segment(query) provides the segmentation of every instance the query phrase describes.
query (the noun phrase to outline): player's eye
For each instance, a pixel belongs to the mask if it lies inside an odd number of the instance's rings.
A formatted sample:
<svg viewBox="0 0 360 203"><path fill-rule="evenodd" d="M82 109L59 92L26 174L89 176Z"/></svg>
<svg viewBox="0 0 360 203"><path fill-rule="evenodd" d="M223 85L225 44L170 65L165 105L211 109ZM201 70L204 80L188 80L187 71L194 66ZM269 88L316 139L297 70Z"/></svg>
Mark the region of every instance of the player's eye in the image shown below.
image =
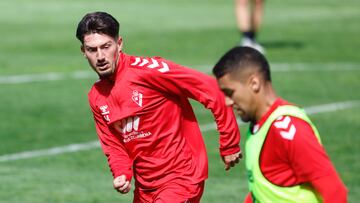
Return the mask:
<svg viewBox="0 0 360 203"><path fill-rule="evenodd" d="M230 98L231 98L234 93L234 90L228 89L222 89L222 90L225 95L226 96Z"/></svg>
<svg viewBox="0 0 360 203"><path fill-rule="evenodd" d="M89 52L96 52L98 50L96 48L88 47L85 49Z"/></svg>
<svg viewBox="0 0 360 203"><path fill-rule="evenodd" d="M111 44L104 44L106 45L102 46L103 49L107 49L111 47Z"/></svg>

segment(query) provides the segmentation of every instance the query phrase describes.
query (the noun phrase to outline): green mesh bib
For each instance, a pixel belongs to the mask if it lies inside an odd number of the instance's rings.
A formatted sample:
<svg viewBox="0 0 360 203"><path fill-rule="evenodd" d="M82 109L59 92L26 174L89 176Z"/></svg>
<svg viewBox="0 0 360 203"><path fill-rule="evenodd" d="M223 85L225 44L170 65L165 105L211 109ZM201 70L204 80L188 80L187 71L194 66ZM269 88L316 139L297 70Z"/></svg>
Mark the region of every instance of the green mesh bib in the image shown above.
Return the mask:
<svg viewBox="0 0 360 203"><path fill-rule="evenodd" d="M260 129L255 134L251 134L250 129L247 134L246 145L245 144L246 167L248 174L248 182L250 191L253 197L253 201L257 203L313 203L322 202L322 200L313 188L311 188L309 184L304 184L288 187L283 187L275 185L268 181L263 175L260 169L259 163L261 150L271 124L279 117L288 115L290 116L297 117L307 122L312 128L320 143L321 143L320 137L318 131L307 116L303 109L295 106L285 105L277 108L269 117Z"/></svg>

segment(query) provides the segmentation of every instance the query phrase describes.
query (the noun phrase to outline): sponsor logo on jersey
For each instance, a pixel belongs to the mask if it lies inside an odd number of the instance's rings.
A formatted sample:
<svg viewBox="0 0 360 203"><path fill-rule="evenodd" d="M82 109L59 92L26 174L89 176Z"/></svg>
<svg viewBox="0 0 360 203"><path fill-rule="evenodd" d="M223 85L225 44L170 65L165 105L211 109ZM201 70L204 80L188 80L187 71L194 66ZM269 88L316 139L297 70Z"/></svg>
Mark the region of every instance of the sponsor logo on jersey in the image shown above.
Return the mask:
<svg viewBox="0 0 360 203"><path fill-rule="evenodd" d="M120 132L124 134L128 133L139 130L140 118L139 116L134 116L136 117L129 117L125 119L121 120Z"/></svg>
<svg viewBox="0 0 360 203"><path fill-rule="evenodd" d="M100 105L100 110L103 117L105 121L110 122L110 116L109 118L110 111L108 110L108 106L106 105L102 105L101 107Z"/></svg>
<svg viewBox="0 0 360 203"><path fill-rule="evenodd" d="M142 107L142 102L143 94L135 90L132 92L132 99L138 106Z"/></svg>
<svg viewBox="0 0 360 203"><path fill-rule="evenodd" d="M146 132L139 130L140 128L140 118L139 116L135 116L133 117L129 117L116 122L114 124L115 129L122 135L124 144L125 143L127 143L131 141L136 139L148 137L149 136L153 134L150 132Z"/></svg>
<svg viewBox="0 0 360 203"><path fill-rule="evenodd" d="M251 182L255 181L254 180L253 174L252 170L247 170L247 172L248 180Z"/></svg>
<svg viewBox="0 0 360 203"><path fill-rule="evenodd" d="M168 72L169 71L169 67L168 64L162 61L161 60L159 64L159 61L153 58L147 59L145 58L135 57L135 61L129 65L133 66L146 67L151 69L155 69L162 73Z"/></svg>

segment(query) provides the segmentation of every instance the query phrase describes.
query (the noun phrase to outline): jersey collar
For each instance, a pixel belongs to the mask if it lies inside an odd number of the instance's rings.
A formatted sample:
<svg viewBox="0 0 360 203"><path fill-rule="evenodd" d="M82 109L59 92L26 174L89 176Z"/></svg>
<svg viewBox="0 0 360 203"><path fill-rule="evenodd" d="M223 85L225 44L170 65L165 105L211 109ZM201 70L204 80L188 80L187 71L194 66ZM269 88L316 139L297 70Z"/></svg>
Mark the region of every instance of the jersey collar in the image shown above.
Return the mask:
<svg viewBox="0 0 360 203"><path fill-rule="evenodd" d="M289 104L289 103L281 98L277 98L274 103L273 103L269 109L260 119L256 124L252 124L250 125L251 131L252 133L256 133L262 126L274 110L280 106L284 105Z"/></svg>

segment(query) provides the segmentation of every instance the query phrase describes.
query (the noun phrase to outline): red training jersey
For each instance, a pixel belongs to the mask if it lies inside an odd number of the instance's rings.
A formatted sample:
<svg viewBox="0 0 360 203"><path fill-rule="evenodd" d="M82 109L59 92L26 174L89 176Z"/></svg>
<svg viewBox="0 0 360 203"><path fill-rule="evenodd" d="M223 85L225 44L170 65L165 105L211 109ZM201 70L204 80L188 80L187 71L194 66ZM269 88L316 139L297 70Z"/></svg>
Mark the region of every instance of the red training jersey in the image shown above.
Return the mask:
<svg viewBox="0 0 360 203"><path fill-rule="evenodd" d="M207 178L208 174L207 169L208 165L206 151L198 123L188 99L193 99L201 103L213 113L220 135L220 152L222 156L232 154L240 151L239 145L240 135L234 114L231 108L226 106L224 97L217 85L216 80L209 76L158 57L148 58L138 57L121 54L119 62L113 82L109 80L101 80L95 84L89 94L90 105L94 114L98 134L104 152L107 156L110 168L115 178L124 173L129 180L134 175L137 187L144 189L154 189L169 181L181 181L182 183L195 184L200 182Z"/></svg>
<svg viewBox="0 0 360 203"><path fill-rule="evenodd" d="M304 183L311 183L318 192L321 192L321 188L330 187L328 183L332 184L332 187L345 189L345 187L339 178L334 167L329 158L324 148L319 142L314 133L310 125L305 121L299 118L291 116L281 116L274 121L271 126L264 142L260 156L260 169L266 179L276 185L284 187L298 185ZM280 106L285 105L292 105L286 101L278 98L270 108L252 128L253 131L259 130L274 110ZM320 186L316 181L323 178ZM251 202L251 198L248 197L244 202ZM324 198L323 194L320 195Z"/></svg>

